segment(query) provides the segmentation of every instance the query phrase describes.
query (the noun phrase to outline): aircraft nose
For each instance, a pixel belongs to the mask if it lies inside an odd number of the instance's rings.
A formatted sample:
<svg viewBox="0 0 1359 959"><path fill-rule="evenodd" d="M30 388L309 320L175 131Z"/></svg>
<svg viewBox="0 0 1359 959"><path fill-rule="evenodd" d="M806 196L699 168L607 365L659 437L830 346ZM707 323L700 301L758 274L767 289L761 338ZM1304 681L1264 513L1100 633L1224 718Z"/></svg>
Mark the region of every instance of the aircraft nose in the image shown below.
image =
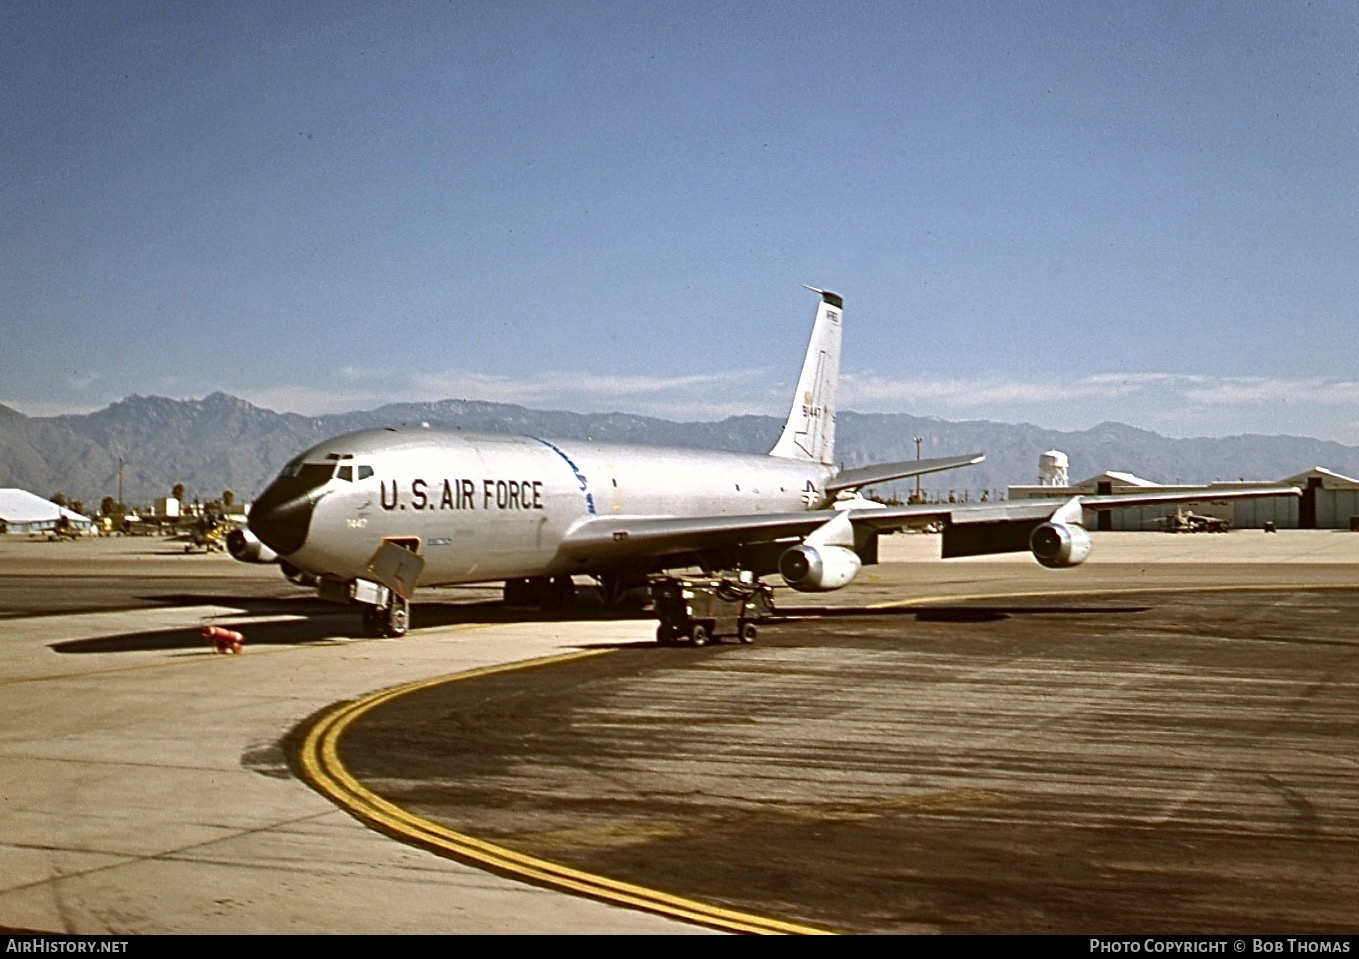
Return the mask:
<svg viewBox="0 0 1359 959"><path fill-rule="evenodd" d="M252 507L249 516L248 527L260 541L280 555L292 554L302 547L307 537L317 499L307 493L287 489L284 484L276 483L265 490Z"/></svg>

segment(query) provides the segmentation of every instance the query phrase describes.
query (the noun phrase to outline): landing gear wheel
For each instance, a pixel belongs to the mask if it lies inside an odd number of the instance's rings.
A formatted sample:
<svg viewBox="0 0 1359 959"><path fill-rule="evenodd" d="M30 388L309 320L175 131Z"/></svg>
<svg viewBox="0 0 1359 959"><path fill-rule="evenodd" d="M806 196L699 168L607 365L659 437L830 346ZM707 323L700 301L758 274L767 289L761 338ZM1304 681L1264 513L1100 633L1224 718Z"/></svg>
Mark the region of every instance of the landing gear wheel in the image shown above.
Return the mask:
<svg viewBox="0 0 1359 959"><path fill-rule="evenodd" d="M384 635L391 638L398 638L406 635L409 625L409 601L393 595L391 603L385 610L381 611L384 629Z"/></svg>
<svg viewBox="0 0 1359 959"><path fill-rule="evenodd" d="M559 576L551 578L547 585L542 605L546 609L562 609L569 608L574 605L576 593L574 583L571 576Z"/></svg>
<svg viewBox="0 0 1359 959"><path fill-rule="evenodd" d="M651 600L650 587L646 578L633 573L604 573L597 576L604 605L610 608L626 606L646 606Z"/></svg>
<svg viewBox="0 0 1359 959"><path fill-rule="evenodd" d="M709 641L709 634L707 629L702 623L694 623L690 629L689 634L690 643L695 647L704 647Z"/></svg>
<svg viewBox="0 0 1359 959"><path fill-rule="evenodd" d="M746 623L740 627L739 637L741 642L745 644L750 644L754 642L757 636L757 628L754 624Z"/></svg>
<svg viewBox="0 0 1359 959"><path fill-rule="evenodd" d="M508 606L529 606L534 605L533 590L530 579L507 579L504 584L503 597L504 604Z"/></svg>

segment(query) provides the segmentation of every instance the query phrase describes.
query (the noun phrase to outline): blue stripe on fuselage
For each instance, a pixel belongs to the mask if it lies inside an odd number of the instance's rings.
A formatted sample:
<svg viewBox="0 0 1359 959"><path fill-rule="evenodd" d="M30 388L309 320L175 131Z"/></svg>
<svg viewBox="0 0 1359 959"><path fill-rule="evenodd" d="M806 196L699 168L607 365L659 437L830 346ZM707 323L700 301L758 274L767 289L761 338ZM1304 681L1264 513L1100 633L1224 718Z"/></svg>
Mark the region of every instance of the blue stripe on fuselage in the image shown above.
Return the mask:
<svg viewBox="0 0 1359 959"><path fill-rule="evenodd" d="M541 443L557 453L572 471L579 484L580 489L584 495L587 512L591 515L596 515L596 511L593 497L588 488L587 478L565 452L549 441L536 437L528 437Z"/></svg>

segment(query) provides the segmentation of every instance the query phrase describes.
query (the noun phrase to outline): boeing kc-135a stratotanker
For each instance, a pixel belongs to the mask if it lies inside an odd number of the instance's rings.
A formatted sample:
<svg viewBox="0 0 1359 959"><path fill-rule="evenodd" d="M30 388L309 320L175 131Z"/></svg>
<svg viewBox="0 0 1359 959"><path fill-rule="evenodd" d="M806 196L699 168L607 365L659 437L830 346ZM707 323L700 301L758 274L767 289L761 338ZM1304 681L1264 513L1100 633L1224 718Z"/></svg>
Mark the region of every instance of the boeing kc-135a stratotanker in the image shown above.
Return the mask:
<svg viewBox="0 0 1359 959"><path fill-rule="evenodd" d="M971 465L984 459L978 454L838 470L834 448L843 302L837 293L808 287L821 298L788 420L768 456L405 427L357 431L325 441L291 460L252 506L247 530L233 531L228 546L238 559L280 563L291 580L316 584L321 597L359 605L369 634L399 636L408 630L410 597L416 587L504 581L506 602L548 604L571 593L573 576L594 576L609 598L646 583L646 575L670 569L742 570L756 577L778 572L788 586L801 591L834 591L852 582L864 564L876 563L876 536L883 531L938 524L945 558L1029 550L1044 567L1070 567L1087 559L1092 540L1082 523L1085 510L1258 496L1298 495L1297 489L1243 488L1215 492L1126 494L990 503L883 506L861 498L859 489L877 483Z"/></svg>

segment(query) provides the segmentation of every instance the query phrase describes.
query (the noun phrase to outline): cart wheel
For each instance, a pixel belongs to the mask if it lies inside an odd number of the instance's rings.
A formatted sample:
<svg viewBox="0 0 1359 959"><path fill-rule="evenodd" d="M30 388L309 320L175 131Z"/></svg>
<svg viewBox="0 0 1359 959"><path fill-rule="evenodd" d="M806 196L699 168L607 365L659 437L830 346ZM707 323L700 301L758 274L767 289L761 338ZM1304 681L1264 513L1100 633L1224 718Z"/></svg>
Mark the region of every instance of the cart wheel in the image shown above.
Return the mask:
<svg viewBox="0 0 1359 959"><path fill-rule="evenodd" d="M751 623L747 623L741 626L740 633L740 641L745 644L750 644L754 642L757 636L757 629L755 625Z"/></svg>
<svg viewBox="0 0 1359 959"><path fill-rule="evenodd" d="M656 637L658 644L665 646L672 646L675 642L675 632L673 627L662 624L657 626Z"/></svg>
<svg viewBox="0 0 1359 959"><path fill-rule="evenodd" d="M693 646L698 647L705 646L709 640L709 634L707 629L702 623L695 623L691 628L689 634L690 640Z"/></svg>

